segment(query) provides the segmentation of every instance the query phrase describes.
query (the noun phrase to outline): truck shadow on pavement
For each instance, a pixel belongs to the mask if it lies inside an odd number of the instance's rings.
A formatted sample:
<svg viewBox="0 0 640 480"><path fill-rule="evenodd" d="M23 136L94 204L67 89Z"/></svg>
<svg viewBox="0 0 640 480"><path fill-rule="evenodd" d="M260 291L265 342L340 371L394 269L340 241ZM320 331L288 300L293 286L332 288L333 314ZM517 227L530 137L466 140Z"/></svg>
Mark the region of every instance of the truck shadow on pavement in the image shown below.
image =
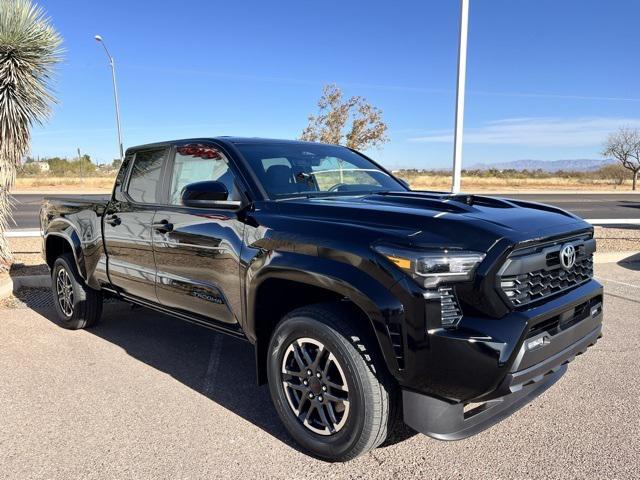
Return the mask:
<svg viewBox="0 0 640 480"><path fill-rule="evenodd" d="M129 355L150 366L171 376L183 384L250 422L296 450L301 451L282 425L272 404L267 385L257 386L255 374L254 348L247 342L143 308L133 307L118 301L110 301L105 304L101 321L86 331L126 350ZM414 431L401 424L383 446L393 445L415 435ZM59 326L52 304L44 305L40 302L31 306L27 300L27 306Z"/></svg>
<svg viewBox="0 0 640 480"><path fill-rule="evenodd" d="M640 202L627 200L621 200L618 204L619 207L632 208L640 209Z"/></svg>
<svg viewBox="0 0 640 480"><path fill-rule="evenodd" d="M640 254L635 254L624 259L618 262L617 264L622 267L631 270L636 271L640 271Z"/></svg>

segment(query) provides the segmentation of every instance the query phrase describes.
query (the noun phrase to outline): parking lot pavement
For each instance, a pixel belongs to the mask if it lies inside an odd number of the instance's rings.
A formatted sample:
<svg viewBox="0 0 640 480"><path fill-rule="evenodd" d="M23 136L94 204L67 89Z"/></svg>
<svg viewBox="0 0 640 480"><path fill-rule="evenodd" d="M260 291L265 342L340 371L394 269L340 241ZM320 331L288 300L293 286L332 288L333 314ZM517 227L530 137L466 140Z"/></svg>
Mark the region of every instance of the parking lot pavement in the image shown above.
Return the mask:
<svg viewBox="0 0 640 480"><path fill-rule="evenodd" d="M0 478L334 478L640 478L640 412L638 396L640 380L640 265L598 265L597 275L606 286L604 337L584 355L574 360L564 378L534 402L490 430L463 441L447 443L404 432L404 439L346 464L328 464L309 457L298 451L280 424L268 396L267 388L255 386L252 350L248 344L152 312L115 303L107 304L102 323L88 331L67 331L55 324L50 308L36 301L28 308L7 308L0 310Z"/></svg>

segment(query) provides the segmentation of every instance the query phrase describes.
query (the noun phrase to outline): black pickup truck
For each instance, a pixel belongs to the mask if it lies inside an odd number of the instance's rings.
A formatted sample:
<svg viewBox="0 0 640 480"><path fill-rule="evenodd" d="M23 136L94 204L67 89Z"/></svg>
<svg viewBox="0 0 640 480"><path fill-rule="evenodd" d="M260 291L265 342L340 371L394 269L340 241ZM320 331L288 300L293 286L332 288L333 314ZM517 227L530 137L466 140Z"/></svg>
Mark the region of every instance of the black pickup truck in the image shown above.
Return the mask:
<svg viewBox="0 0 640 480"><path fill-rule="evenodd" d="M220 137L163 142L128 149L109 201L56 197L46 198L41 211L44 256L51 269L55 305L62 324L71 329L89 327L101 317L103 297L114 297L244 339L254 346L258 383L268 382L273 403L286 428L305 451L326 460L346 461L383 443L398 421L437 439L458 440L484 430L535 398L562 376L568 363L597 341L601 334L603 289L593 278L593 228L571 213L546 205L484 196L415 191L364 155L345 147L294 141Z"/></svg>

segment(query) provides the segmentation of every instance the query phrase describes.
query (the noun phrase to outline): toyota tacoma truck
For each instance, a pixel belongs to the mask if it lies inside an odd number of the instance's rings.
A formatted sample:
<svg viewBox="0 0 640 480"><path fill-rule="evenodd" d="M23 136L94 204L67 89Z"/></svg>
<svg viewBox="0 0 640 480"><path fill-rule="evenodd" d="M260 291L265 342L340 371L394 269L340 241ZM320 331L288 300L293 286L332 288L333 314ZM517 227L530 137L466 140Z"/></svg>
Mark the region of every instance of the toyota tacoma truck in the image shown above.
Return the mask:
<svg viewBox="0 0 640 480"><path fill-rule="evenodd" d="M289 434L310 454L329 461L347 461L382 444L399 422L439 440L464 439L494 425L541 394L563 375L569 363L601 337L603 288L593 277L593 254L596 248L592 227L572 214L549 205L475 195L410 190L407 184L361 153L341 146L295 141L221 137L164 142L127 149L110 198L47 197L41 209L44 257L51 270L55 306L62 326L72 329L91 327L101 317L103 298L113 297L245 340L254 347L257 382L267 383L274 406Z"/></svg>

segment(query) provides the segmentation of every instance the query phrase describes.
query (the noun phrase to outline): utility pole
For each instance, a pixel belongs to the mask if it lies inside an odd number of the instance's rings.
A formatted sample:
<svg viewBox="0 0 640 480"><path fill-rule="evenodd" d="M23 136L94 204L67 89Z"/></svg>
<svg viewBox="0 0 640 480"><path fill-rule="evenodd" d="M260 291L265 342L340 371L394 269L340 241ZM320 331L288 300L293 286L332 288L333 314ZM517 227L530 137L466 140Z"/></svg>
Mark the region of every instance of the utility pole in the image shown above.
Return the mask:
<svg viewBox="0 0 640 480"><path fill-rule="evenodd" d="M452 193L456 194L460 192L461 184L462 154L464 111L466 72L467 47L468 25L469 0L461 0L459 43L457 78L454 143L453 169L452 182Z"/></svg>

